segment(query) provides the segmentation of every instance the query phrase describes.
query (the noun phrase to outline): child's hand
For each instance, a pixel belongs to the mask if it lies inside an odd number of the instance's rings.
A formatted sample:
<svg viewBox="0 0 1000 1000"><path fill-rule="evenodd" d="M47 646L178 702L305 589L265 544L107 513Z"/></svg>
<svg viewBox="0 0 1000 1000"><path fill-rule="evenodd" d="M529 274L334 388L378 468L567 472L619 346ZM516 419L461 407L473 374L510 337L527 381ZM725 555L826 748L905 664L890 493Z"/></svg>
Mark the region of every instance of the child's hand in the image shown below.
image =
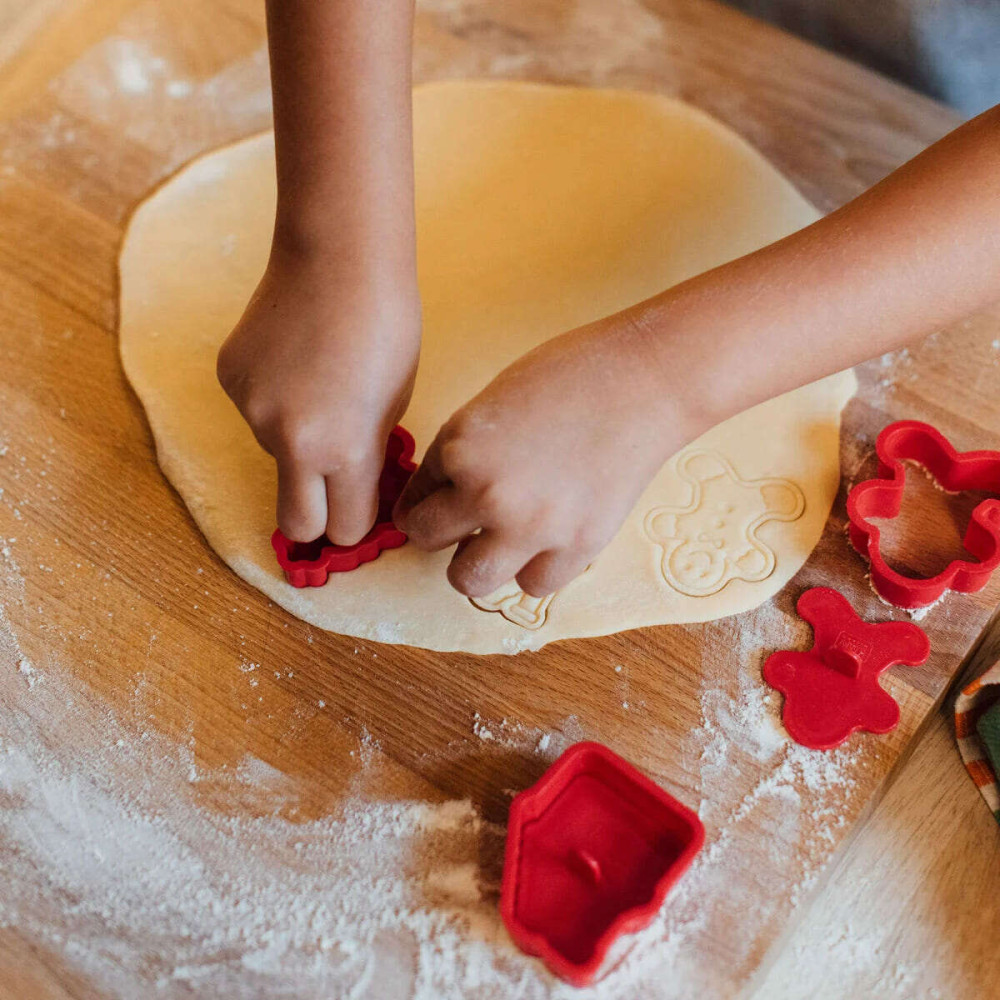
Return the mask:
<svg viewBox="0 0 1000 1000"><path fill-rule="evenodd" d="M274 255L242 318L219 352L217 377L251 427L260 444L276 458L278 469L277 523L286 536L295 541L309 541L325 533L337 544L354 544L369 531L377 515L377 485L388 435L408 404L419 352L420 328L419 304L415 296L396 291L389 283L360 279L354 274L342 280L330 264L300 257L285 261Z"/></svg>
<svg viewBox="0 0 1000 1000"><path fill-rule="evenodd" d="M1000 273L1000 106L961 127L861 196L805 229L681 284L616 315L550 341L515 363L444 425L397 506L396 520L420 548L441 549L474 535L452 558L448 579L468 596L483 596L512 578L535 597L552 593L582 571L614 534L662 462L710 426L762 401L923 336L997 301Z"/></svg>
<svg viewBox="0 0 1000 1000"><path fill-rule="evenodd" d="M419 548L439 550L479 532L458 550L447 572L452 585L467 596L483 596L514 577L522 589L535 596L550 594L581 573L613 536L663 461L702 430L698 416L688 412L649 349L643 332L619 318L584 327L542 345L508 368L443 426L399 502L395 520Z"/></svg>

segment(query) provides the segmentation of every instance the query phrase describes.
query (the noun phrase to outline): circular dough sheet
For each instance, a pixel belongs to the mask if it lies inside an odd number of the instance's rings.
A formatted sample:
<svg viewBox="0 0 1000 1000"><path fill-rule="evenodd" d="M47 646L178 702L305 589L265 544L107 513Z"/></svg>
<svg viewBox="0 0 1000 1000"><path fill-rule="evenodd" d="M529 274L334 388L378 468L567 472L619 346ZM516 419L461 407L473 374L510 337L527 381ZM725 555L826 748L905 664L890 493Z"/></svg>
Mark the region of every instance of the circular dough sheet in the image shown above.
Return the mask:
<svg viewBox="0 0 1000 1000"><path fill-rule="evenodd" d="M704 621L751 609L779 590L802 565L820 537L839 483L839 412L857 387L852 372L841 373L752 409L713 429L663 467L613 541L586 574L545 602L523 600L517 592L499 593L485 611L453 591L445 578L450 551L428 555L406 545L353 572L333 575L323 588L296 590L284 581L268 541L274 526L275 469L215 380L216 350L238 318L266 263L274 211L273 135L264 134L211 153L185 167L139 207L130 222L121 254L121 354L125 370L149 417L160 464L214 549L236 573L290 612L321 628L378 641L480 653L514 652L568 637L600 635L644 625ZM449 82L418 87L414 93L419 267L425 319L424 346L413 400L403 422L417 439L417 458L445 419L507 364L549 337L627 306L695 274L760 247L813 221L818 214L766 160L724 126L682 103L651 94L494 82Z"/></svg>

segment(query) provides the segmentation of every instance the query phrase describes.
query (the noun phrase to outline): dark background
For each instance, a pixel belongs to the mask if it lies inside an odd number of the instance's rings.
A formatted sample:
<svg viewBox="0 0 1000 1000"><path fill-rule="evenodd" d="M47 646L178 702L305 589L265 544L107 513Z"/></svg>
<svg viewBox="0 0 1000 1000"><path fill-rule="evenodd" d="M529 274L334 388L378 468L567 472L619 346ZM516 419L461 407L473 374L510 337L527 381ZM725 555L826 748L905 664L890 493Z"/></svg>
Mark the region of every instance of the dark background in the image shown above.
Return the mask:
<svg viewBox="0 0 1000 1000"><path fill-rule="evenodd" d="M1000 103L1000 0L727 0L730 4L874 68L950 105L969 117Z"/></svg>

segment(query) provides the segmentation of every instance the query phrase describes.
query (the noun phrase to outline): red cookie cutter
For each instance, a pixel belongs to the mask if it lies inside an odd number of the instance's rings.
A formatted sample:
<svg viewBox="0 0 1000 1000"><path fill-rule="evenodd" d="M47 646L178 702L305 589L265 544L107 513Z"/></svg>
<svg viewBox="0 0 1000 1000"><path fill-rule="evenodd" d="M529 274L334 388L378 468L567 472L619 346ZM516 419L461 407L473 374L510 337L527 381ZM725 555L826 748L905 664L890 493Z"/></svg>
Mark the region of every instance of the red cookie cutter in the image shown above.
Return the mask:
<svg viewBox="0 0 1000 1000"><path fill-rule="evenodd" d="M884 428L877 439L876 450L879 460L878 478L860 483L851 490L847 499L850 539L856 550L870 561L872 583L879 595L897 607L911 609L933 604L947 589L969 593L982 589L1000 563L1000 500L985 499L972 512L964 540L965 547L978 561L956 559L937 575L929 578L915 578L902 575L891 568L881 554L879 528L869 522L868 518L892 518L899 514L905 485L904 461L910 460L924 467L948 492L981 491L1000 494L1000 452L984 450L958 453L941 433L931 426L917 421L899 421Z"/></svg>
<svg viewBox="0 0 1000 1000"><path fill-rule="evenodd" d="M858 616L845 598L836 591L822 586L803 592L797 603L798 614L814 628L814 645L808 652L784 651L774 652L764 664L763 675L766 682L784 695L783 722L791 738L806 747L821 750L830 749L844 742L852 732L861 729L876 733L890 732L899 722L899 704L879 685L879 674L894 664L919 665L927 659L931 648L925 632L912 622L866 623Z"/></svg>
<svg viewBox="0 0 1000 1000"><path fill-rule="evenodd" d="M415 445L413 437L403 428L397 425L391 433L387 445L385 460L379 483L379 507L376 524L361 541L351 546L336 546L324 535L309 543L292 542L277 528L271 538L271 543L288 583L298 588L324 586L331 573L348 572L379 557L382 551L400 547L406 542L407 536L395 526L392 520L392 509L416 467L412 459Z"/></svg>
<svg viewBox="0 0 1000 1000"><path fill-rule="evenodd" d="M576 986L588 985L597 975L613 942L623 934L639 930L653 919L670 889L704 844L704 827L697 816L601 743L583 742L568 748L533 787L515 796L511 807L499 911L509 932L522 951L541 957L552 973Z"/></svg>

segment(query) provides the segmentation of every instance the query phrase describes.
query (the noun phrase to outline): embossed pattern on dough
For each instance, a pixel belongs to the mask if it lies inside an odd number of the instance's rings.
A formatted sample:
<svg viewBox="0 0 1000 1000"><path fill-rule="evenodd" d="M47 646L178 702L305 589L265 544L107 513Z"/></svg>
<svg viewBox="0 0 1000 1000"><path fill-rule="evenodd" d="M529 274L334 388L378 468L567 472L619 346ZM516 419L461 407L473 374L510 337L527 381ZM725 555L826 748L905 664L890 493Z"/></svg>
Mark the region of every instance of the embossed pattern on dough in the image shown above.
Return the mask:
<svg viewBox="0 0 1000 1000"><path fill-rule="evenodd" d="M677 463L677 474L691 486L691 501L684 507L659 506L651 509L645 518L644 527L649 539L662 548L660 571L665 582L680 593L694 597L710 596L720 591L733 579L759 583L774 572L777 560L774 551L757 537L759 528L769 521L795 521L805 511L805 498L801 489L789 480L774 478L747 480L740 477L728 460L716 452L698 450L683 452Z"/></svg>
<svg viewBox="0 0 1000 1000"><path fill-rule="evenodd" d="M526 593L518 587L516 581L511 581L485 597L479 598L470 598L471 603L479 609L490 612L498 612L508 621L529 630L539 629L545 624L550 606L556 594L550 594L543 597L535 597Z"/></svg>

